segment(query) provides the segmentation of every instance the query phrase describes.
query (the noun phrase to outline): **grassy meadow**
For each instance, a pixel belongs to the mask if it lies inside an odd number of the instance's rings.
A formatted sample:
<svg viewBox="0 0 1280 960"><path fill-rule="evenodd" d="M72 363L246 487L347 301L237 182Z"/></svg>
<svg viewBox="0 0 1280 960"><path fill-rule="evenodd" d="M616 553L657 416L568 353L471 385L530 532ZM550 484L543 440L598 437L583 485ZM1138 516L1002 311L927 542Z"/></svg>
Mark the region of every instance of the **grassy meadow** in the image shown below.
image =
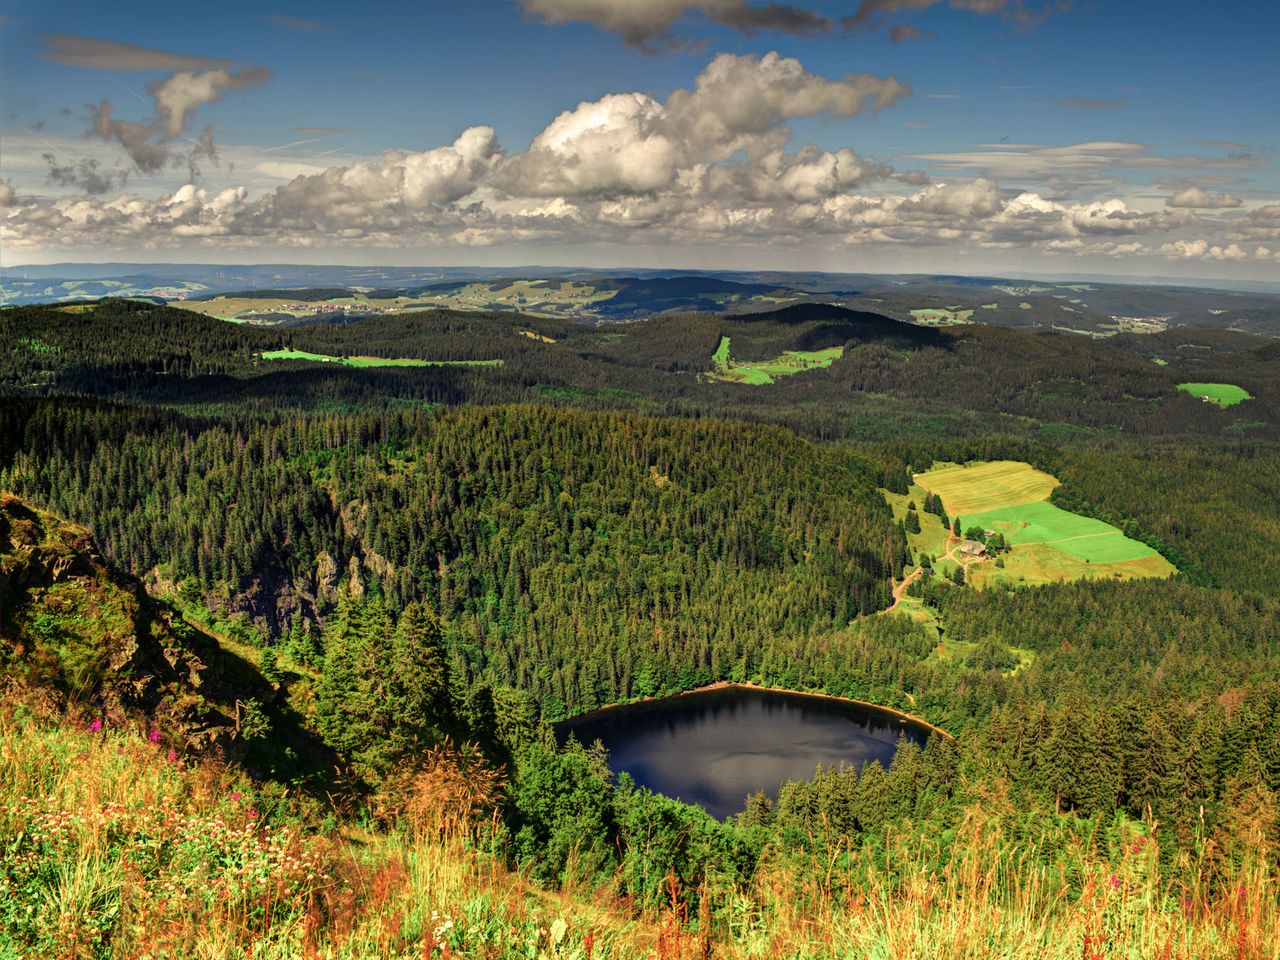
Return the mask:
<svg viewBox="0 0 1280 960"><path fill-rule="evenodd" d="M500 359L488 360L459 360L433 361L409 358L386 358L366 356L342 357L329 356L291 349L281 349L262 353L262 358L266 360L302 360L316 362L330 362L353 367L403 367L460 366L500 366L504 362Z"/></svg>
<svg viewBox="0 0 1280 960"><path fill-rule="evenodd" d="M827 368L843 355L844 347L840 346L814 351L786 351L778 357L764 361L732 361L730 355L730 337L722 336L712 359L716 369L712 379L756 385L770 385L778 378L792 375L813 369Z"/></svg>
<svg viewBox="0 0 1280 960"><path fill-rule="evenodd" d="M1239 386L1223 383L1199 383L1189 382L1179 384L1178 389L1221 407L1229 407L1240 403L1246 400L1252 399L1252 395Z"/></svg>

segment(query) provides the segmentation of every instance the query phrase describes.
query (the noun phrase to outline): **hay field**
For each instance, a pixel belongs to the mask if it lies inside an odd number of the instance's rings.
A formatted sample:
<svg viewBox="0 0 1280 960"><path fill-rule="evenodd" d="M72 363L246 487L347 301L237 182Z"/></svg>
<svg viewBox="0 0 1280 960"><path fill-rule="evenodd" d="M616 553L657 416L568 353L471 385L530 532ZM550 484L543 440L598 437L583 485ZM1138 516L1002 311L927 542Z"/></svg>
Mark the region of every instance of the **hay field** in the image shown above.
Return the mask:
<svg viewBox="0 0 1280 960"><path fill-rule="evenodd" d="M961 516L1046 500L1058 483L1055 478L1024 463L1013 461L992 461L955 465L942 465L916 476L915 482L927 491L941 496L948 516Z"/></svg>

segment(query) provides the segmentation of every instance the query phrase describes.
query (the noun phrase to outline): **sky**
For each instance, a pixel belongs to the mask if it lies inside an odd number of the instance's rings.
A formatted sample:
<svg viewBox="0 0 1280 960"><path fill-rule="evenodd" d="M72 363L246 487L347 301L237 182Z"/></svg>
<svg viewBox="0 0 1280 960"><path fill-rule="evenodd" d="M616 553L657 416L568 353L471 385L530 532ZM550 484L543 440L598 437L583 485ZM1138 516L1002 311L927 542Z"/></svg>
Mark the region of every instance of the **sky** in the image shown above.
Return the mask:
<svg viewBox="0 0 1280 960"><path fill-rule="evenodd" d="M461 0L199 4L0 0L0 264L90 261L702 268L983 274L1024 273L1280 280L1280 9L1263 2L1170 3L1153 0Z"/></svg>

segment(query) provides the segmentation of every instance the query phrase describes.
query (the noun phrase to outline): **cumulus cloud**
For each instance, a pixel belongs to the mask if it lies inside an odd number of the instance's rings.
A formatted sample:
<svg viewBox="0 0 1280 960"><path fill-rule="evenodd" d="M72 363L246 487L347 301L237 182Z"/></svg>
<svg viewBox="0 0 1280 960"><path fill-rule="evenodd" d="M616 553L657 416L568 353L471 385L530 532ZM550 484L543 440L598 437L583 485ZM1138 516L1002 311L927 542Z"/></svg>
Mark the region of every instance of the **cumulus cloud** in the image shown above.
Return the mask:
<svg viewBox="0 0 1280 960"><path fill-rule="evenodd" d="M95 38L66 34L54 34L45 37L44 59L66 65L112 71L135 72L170 72L209 69L224 69L235 66L235 62L224 59L175 53Z"/></svg>
<svg viewBox="0 0 1280 960"><path fill-rule="evenodd" d="M763 30L806 36L829 32L834 26L829 18L803 7L780 3L752 4L745 0L614 0L519 0L524 10L550 24L586 22L620 35L629 46L651 52L679 46L671 32L676 22L689 13L698 13L710 20L736 29L745 34Z"/></svg>
<svg viewBox="0 0 1280 960"><path fill-rule="evenodd" d="M835 80L809 73L799 62L773 54L759 58L722 55L711 60L692 85L661 99L639 92L608 94L553 117L524 150L509 155L489 126L470 127L449 144L422 151L394 151L329 167L261 150L244 165L257 176L256 195L243 186L211 191L189 184L155 199L132 195L51 200L21 195L6 185L0 217L7 249L130 245L133 250L211 245L221 249L259 247L457 245L524 243L660 244L675 248L718 243L848 247L865 244L929 247L1034 249L1058 255L1129 256L1152 255L1230 260L1259 257L1280 243L1280 204L1221 219L1189 207L1136 208L1118 197L1099 196L1092 169L1150 159L1143 145L1105 142L1064 146L1006 145L990 153L1013 160L1008 169L1075 167L1092 186L1088 202L1040 189L1014 189L982 170L931 183L922 171L903 171L847 148L792 144L789 123L812 116L849 117L891 105L908 92L897 80L859 73ZM166 148L166 127L117 120L105 104L96 119L111 136L142 151ZM211 133L198 141L199 159L215 154ZM103 170L73 168L61 175L82 181Z"/></svg>
<svg viewBox="0 0 1280 960"><path fill-rule="evenodd" d="M1243 204L1240 199L1228 194L1213 194L1199 186L1192 186L1166 199L1166 206L1177 208L1200 209L1226 209L1239 207Z"/></svg>
<svg viewBox="0 0 1280 960"><path fill-rule="evenodd" d="M1158 248L1158 253L1170 259L1188 260L1244 261L1250 257L1236 242L1224 247L1201 238L1192 240L1179 240L1164 244Z"/></svg>
<svg viewBox="0 0 1280 960"><path fill-rule="evenodd" d="M502 183L509 194L594 196L652 192L670 188L681 178L697 177L699 166L723 162L740 152L753 159L780 148L789 137L785 121L820 114L842 117L887 107L909 94L909 88L892 78L856 73L836 82L807 72L798 61L771 53L761 58L720 54L699 74L693 90L676 90L664 104L642 93L613 94L561 114L533 140L527 152L513 159L503 172Z"/></svg>
<svg viewBox="0 0 1280 960"><path fill-rule="evenodd" d="M1280 241L1280 204L1270 204L1252 211L1231 225L1230 238L1238 240Z"/></svg>

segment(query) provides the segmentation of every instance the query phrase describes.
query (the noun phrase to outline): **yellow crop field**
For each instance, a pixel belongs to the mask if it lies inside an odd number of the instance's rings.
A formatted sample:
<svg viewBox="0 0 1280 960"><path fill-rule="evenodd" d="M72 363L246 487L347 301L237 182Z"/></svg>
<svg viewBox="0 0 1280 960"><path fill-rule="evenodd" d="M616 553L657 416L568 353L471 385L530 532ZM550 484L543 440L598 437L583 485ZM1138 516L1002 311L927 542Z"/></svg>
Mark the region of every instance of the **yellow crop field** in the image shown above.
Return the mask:
<svg viewBox="0 0 1280 960"><path fill-rule="evenodd" d="M1010 461L993 461L961 465L945 465L915 476L916 483L927 491L941 496L948 516L961 516L1046 500L1058 483L1055 478L1022 462Z"/></svg>

